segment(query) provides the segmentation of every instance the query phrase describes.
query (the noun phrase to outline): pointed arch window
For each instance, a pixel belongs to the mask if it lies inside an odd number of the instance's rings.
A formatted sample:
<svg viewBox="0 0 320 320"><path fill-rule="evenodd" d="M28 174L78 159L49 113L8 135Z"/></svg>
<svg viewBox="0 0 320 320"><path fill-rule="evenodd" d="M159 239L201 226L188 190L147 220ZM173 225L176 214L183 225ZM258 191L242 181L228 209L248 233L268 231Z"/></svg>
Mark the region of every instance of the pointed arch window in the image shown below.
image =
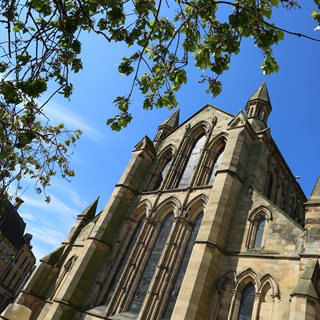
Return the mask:
<svg viewBox="0 0 320 320"><path fill-rule="evenodd" d="M170 213L165 219L158 234L157 238L145 266L139 281L136 289L133 295L133 298L128 311L133 313L138 314L141 308L148 289L151 282L154 274L156 270L161 255L166 243L167 238L168 238L173 221L173 213Z"/></svg>
<svg viewBox="0 0 320 320"><path fill-rule="evenodd" d="M251 282L247 284L243 290L241 297L239 312L238 316L238 320L251 320L253 309L255 298L255 290L254 286Z"/></svg>
<svg viewBox="0 0 320 320"><path fill-rule="evenodd" d="M167 175L172 161L172 158L167 158L169 159L166 159L162 167L162 170L159 171L156 180L154 181L154 185L149 189L151 190L156 190L160 188L162 184L162 183Z"/></svg>
<svg viewBox="0 0 320 320"><path fill-rule="evenodd" d="M185 188L189 186L190 180L196 167L202 151L206 140L206 136L202 135L196 141L194 145L191 153L185 167L179 183L177 188Z"/></svg>
<svg viewBox="0 0 320 320"><path fill-rule="evenodd" d="M177 276L175 283L169 296L169 300L167 305L165 309L165 313L163 319L167 320L171 319L171 316L178 296L181 286L186 270L192 252L193 246L200 228L201 222L203 217L203 213L199 213L197 217L194 224L190 237L188 241L184 256L183 257Z"/></svg>
<svg viewBox="0 0 320 320"><path fill-rule="evenodd" d="M144 218L144 217L139 220L139 221L133 233L125 251L121 259L114 275L113 276L107 292L105 295L104 300L104 305L108 305L114 293L121 276L123 273L124 269L128 262L130 256L132 252L134 246L140 233L143 226Z"/></svg>
<svg viewBox="0 0 320 320"><path fill-rule="evenodd" d="M255 210L251 213L249 219L250 223L249 228L247 241L246 245L248 249L262 249L264 246L266 238L266 233L268 225L267 223L272 219L272 215L271 215L270 211L265 208L260 208L262 209Z"/></svg>
<svg viewBox="0 0 320 320"><path fill-rule="evenodd" d="M153 191L153 190L157 190L162 186L171 166L173 155L173 149L169 146L159 157L155 163L154 167L152 171L151 176L148 183L146 187L146 190Z"/></svg>
<svg viewBox="0 0 320 320"><path fill-rule="evenodd" d="M216 176L216 174L218 170L221 163L222 158L224 151L224 147L217 153L216 157L215 162L212 169L211 175L209 181L209 185L213 184Z"/></svg>
<svg viewBox="0 0 320 320"><path fill-rule="evenodd" d="M255 235L254 240L253 248L255 249L260 248L262 247L262 243L264 231L265 225L265 218L264 216L260 216L256 223L257 223Z"/></svg>

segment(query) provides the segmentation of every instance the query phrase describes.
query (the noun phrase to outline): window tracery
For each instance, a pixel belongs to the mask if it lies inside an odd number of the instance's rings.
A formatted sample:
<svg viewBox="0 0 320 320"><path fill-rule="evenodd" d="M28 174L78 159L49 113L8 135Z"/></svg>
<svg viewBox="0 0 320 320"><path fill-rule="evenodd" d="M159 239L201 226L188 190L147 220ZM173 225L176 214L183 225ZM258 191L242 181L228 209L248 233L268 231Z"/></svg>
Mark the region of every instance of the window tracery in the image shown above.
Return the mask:
<svg viewBox="0 0 320 320"><path fill-rule="evenodd" d="M161 227L156 240L155 243L143 270L128 310L133 313L139 313L140 310L150 284L157 267L160 257L165 246L166 241L170 231L173 220L173 214L171 213L167 215Z"/></svg>
<svg viewBox="0 0 320 320"><path fill-rule="evenodd" d="M119 282L120 278L123 273L124 269L128 262L131 253L143 226L144 218L144 217L139 220L139 221L130 240L124 253L120 261L115 273L112 278L111 282L107 291L104 297L103 302L104 305L108 305L115 291L116 287Z"/></svg>
<svg viewBox="0 0 320 320"><path fill-rule="evenodd" d="M226 142L226 138L225 134L221 134L217 136L212 140L209 146L204 149L203 157L201 159L201 163L197 174L194 181L194 186L199 186L212 185L215 179L216 174L220 166L224 151Z"/></svg>
<svg viewBox="0 0 320 320"><path fill-rule="evenodd" d="M126 250L132 254L124 253L121 263L123 267L116 266L120 270L112 275L114 284L110 284L103 304L106 308L105 315L112 315L125 312L138 315L143 319L170 319L191 254L194 242L196 238L201 224L203 207L205 199L200 196L190 202L183 216L178 213L181 206L175 197L167 199L156 207L152 216L141 220L146 220L142 227L136 227L136 235L132 235L132 245L128 245Z"/></svg>
<svg viewBox="0 0 320 320"><path fill-rule="evenodd" d="M146 189L151 191L156 190L157 190L162 186L165 179L168 173L172 163L172 158L173 156L171 147L169 147L160 157L155 164L150 180Z"/></svg>
<svg viewBox="0 0 320 320"><path fill-rule="evenodd" d="M206 136L202 135L196 140L194 144L190 155L188 159L184 169L178 185L178 188L184 188L188 187L192 176L194 171L196 167L202 151L206 140Z"/></svg>
<svg viewBox="0 0 320 320"><path fill-rule="evenodd" d="M169 295L169 300L165 308L163 319L167 320L171 319L171 316L178 296L181 286L186 270L192 252L193 246L200 228L201 223L203 216L203 212L197 215L197 217L195 221L184 253L174 284Z"/></svg>
<svg viewBox="0 0 320 320"><path fill-rule="evenodd" d="M264 315L274 309L272 308L277 299L280 300L279 287L275 279L268 273L261 276L251 268L248 268L234 277L234 273L229 271L222 280L222 284L220 287L220 298L218 299L217 312L214 317L214 320L221 320L230 319L243 320L260 319ZM226 293L224 289L228 287L228 291ZM271 312L270 319L272 318L272 311Z"/></svg>
<svg viewBox="0 0 320 320"><path fill-rule="evenodd" d="M216 157L214 165L212 169L211 175L209 179L209 185L213 184L214 180L215 180L216 174L218 170L221 163L222 157L224 152L224 148L222 148L218 153Z"/></svg>
<svg viewBox="0 0 320 320"><path fill-rule="evenodd" d="M210 125L207 121L202 121L192 128L189 123L185 128L186 130L185 135L180 144L177 150L177 155L175 158L174 162L166 180L165 185L165 189L183 188L188 187L192 180L194 175L194 171L197 170L199 159L201 159L203 153L202 150L203 150L215 124Z"/></svg>

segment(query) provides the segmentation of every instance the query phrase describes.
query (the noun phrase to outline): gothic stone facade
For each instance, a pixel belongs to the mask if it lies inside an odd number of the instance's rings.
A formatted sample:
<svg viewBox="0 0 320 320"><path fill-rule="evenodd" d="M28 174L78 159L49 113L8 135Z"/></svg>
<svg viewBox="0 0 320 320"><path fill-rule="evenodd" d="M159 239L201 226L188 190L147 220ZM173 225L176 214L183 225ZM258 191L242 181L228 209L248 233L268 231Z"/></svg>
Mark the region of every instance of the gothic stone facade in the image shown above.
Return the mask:
<svg viewBox="0 0 320 320"><path fill-rule="evenodd" d="M95 216L97 200L81 214L68 237L57 250L44 257L16 301L32 309L32 319L44 320L76 319L83 320L112 319L237 320L320 319L319 289L320 285L318 258L320 257L320 179L308 201L273 140L267 125L271 104L266 86L264 83L247 102L245 113L241 112L235 116L208 105L182 124L178 123L179 111L160 125L154 141L146 137L135 146L129 163L104 210Z"/></svg>

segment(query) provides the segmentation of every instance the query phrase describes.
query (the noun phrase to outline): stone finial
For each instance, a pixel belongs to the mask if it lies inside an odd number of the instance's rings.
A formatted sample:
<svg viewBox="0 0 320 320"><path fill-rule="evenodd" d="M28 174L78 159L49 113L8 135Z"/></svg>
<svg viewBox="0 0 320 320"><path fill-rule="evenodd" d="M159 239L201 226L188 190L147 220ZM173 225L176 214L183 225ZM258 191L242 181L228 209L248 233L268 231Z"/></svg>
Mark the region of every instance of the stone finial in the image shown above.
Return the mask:
<svg viewBox="0 0 320 320"><path fill-rule="evenodd" d="M150 138L146 135L138 144L134 147L133 152L145 150L145 151L149 152L154 155L156 154L155 148L153 143Z"/></svg>
<svg viewBox="0 0 320 320"><path fill-rule="evenodd" d="M154 141L156 144L157 145L167 136L176 128L179 126L179 117L180 111L179 109L175 112L168 118L158 126L158 130L156 135L154 139Z"/></svg>
<svg viewBox="0 0 320 320"><path fill-rule="evenodd" d="M91 220L95 215L97 206L99 199L99 195L82 213L77 216L80 217L85 217L89 219L87 220Z"/></svg>
<svg viewBox="0 0 320 320"><path fill-rule="evenodd" d="M175 128L179 125L179 117L180 111L179 109L172 114L172 115L159 125L159 127L166 126L170 127L174 129Z"/></svg>
<svg viewBox="0 0 320 320"><path fill-rule="evenodd" d="M313 202L316 201L320 203L320 177L318 177L317 181L314 187L309 200Z"/></svg>

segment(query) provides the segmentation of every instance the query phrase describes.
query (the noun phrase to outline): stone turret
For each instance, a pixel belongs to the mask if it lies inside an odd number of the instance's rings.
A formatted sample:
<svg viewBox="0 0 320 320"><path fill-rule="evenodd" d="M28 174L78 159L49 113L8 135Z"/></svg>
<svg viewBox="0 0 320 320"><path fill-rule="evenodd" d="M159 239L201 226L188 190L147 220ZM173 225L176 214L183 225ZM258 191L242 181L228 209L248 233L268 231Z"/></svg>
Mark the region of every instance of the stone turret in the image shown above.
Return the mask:
<svg viewBox="0 0 320 320"><path fill-rule="evenodd" d="M169 135L173 130L179 126L179 116L180 110L178 110L174 113L168 118L158 126L158 131L154 139L155 148L156 147L157 147L165 137Z"/></svg>
<svg viewBox="0 0 320 320"><path fill-rule="evenodd" d="M259 131L263 129L267 128L267 123L268 117L272 109L270 100L267 88L265 81L251 97L248 101L245 108L247 117L252 126L255 131Z"/></svg>

